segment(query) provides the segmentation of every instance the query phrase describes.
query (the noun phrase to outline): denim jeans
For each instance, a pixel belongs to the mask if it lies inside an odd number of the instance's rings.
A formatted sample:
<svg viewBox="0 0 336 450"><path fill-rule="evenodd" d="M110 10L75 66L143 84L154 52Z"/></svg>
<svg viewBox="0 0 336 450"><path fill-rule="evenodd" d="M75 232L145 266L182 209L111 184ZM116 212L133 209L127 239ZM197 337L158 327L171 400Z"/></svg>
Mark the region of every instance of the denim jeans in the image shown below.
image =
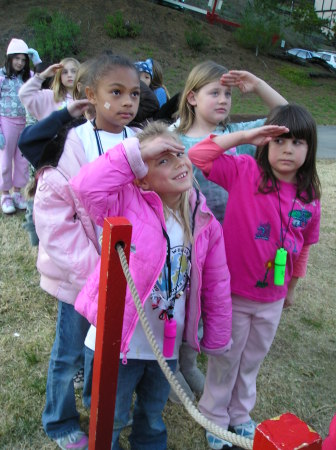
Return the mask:
<svg viewBox="0 0 336 450"><path fill-rule="evenodd" d="M89 323L85 318L75 311L74 306L58 300L58 315L56 329L56 334L50 357L46 390L46 402L42 417L43 428L48 436L52 439L60 438L72 432L80 429L79 422L79 414L76 408L76 403L73 382L73 377L83 365L84 353L84 341L89 327Z"/></svg>
<svg viewBox="0 0 336 450"><path fill-rule="evenodd" d="M89 348L86 346L84 346L85 348L84 376L83 397L83 404L85 408L90 409L91 405L92 378L93 374L94 351Z"/></svg>
<svg viewBox="0 0 336 450"><path fill-rule="evenodd" d="M162 412L167 401L170 389L170 386L156 360L144 360L128 359L126 366L119 362L119 368L114 423L114 427L112 441L112 450L120 450L119 441L119 436L121 431L125 427L129 420L133 396L133 392L137 393L133 413L133 418L132 431L129 438L132 450L165 450L167 447L167 434L165 425L162 418ZM176 370L177 360L171 360L167 362L172 371Z"/></svg>

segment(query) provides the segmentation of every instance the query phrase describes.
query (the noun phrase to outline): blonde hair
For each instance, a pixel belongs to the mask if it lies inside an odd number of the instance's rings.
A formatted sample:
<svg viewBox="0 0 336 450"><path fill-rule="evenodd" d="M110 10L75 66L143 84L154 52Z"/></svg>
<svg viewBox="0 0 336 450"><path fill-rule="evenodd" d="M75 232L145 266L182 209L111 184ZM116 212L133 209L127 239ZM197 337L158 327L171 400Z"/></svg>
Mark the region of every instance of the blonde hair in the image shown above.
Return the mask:
<svg viewBox="0 0 336 450"><path fill-rule="evenodd" d="M190 221L190 206L189 202L190 190L182 193L180 201L179 206L176 212L171 210L165 203L163 203L165 220L171 215L180 223L183 228L184 232L185 239L190 242L192 242L192 231ZM178 135L173 131L169 130L168 126L162 122L157 121L151 122L137 135L140 143L146 140L151 139L157 136L167 135L172 138L177 142L180 143Z"/></svg>
<svg viewBox="0 0 336 450"><path fill-rule="evenodd" d="M54 94L54 98L55 102L59 102L65 99L67 92L67 90L61 81L62 70L58 70L55 75L51 85L51 89L53 90ZM60 61L60 64L64 65L72 61L77 68L77 70L80 66L80 65L79 61L74 58L70 57L69 58L65 58Z"/></svg>
<svg viewBox="0 0 336 450"><path fill-rule="evenodd" d="M78 100L87 99L85 89L88 85L91 71L91 67L95 61L93 59L89 59L80 64L79 69L78 69L74 83L73 96L74 100ZM89 108L85 115L88 119L94 118L95 114L95 110L94 105L90 104Z"/></svg>
<svg viewBox="0 0 336 450"><path fill-rule="evenodd" d="M188 75L185 86L180 98L179 105L178 115L180 119L180 123L177 129L179 133L185 134L190 129L194 122L195 116L194 108L188 101L187 97L191 91L197 92L206 85L218 80L223 74L228 72L227 68L214 62L209 60L201 63L195 66ZM221 124L224 126L227 120Z"/></svg>

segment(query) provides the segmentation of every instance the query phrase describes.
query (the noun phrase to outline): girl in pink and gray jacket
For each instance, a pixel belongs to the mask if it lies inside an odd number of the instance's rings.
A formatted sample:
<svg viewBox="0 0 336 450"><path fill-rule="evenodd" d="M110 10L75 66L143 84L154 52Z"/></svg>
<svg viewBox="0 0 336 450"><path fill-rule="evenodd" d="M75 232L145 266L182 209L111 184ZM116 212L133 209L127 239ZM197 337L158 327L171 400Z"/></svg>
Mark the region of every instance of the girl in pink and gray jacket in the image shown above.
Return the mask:
<svg viewBox="0 0 336 450"><path fill-rule="evenodd" d="M171 354L164 354L170 367L175 370L180 345L183 338L197 351L203 350L209 354L224 354L231 344L231 308L230 281L221 226L207 207L203 196L192 187L193 180L191 163L177 137L164 126L156 122L148 126L135 138L127 139L90 164L86 165L70 182L76 194L93 220L101 226L106 216L125 216L133 224L130 269L141 300L159 346L164 349L164 328L173 324L177 326L175 344ZM132 449L166 449L167 442L166 431L161 415L169 394L170 387L159 366L142 330L129 289L126 298L121 347L112 449L119 449L118 437L129 419L133 390L137 393L130 439ZM76 300L75 308L95 326L97 318L97 306L100 268L99 264ZM85 343L94 350L95 328L91 327ZM202 315L204 332L200 343L197 335L198 323Z"/></svg>
<svg viewBox="0 0 336 450"><path fill-rule="evenodd" d="M64 58L61 62L50 66L41 73L37 73L24 84L20 87L19 94L20 100L30 114L38 120L40 120L48 116L53 112L64 108L73 102L73 91L76 75L79 68L80 64L75 58ZM51 85L51 89L42 89L42 85L45 80L50 77L54 77Z"/></svg>

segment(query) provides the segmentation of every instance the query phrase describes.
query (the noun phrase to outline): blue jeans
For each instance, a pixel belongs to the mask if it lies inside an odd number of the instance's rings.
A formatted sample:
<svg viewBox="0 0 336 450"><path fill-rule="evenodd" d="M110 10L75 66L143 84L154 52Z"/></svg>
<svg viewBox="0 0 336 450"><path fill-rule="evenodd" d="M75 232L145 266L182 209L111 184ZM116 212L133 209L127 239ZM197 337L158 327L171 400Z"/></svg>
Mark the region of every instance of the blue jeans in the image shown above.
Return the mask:
<svg viewBox="0 0 336 450"><path fill-rule="evenodd" d="M85 318L75 311L74 306L58 300L58 315L56 329L56 334L50 357L46 390L46 402L42 417L43 428L48 436L52 439L56 439L64 436L72 432L80 429L79 420L79 413L77 412L74 388L73 383L73 377L83 365L84 353L84 341L89 327L89 323Z"/></svg>
<svg viewBox="0 0 336 450"><path fill-rule="evenodd" d="M92 378L93 374L94 351L90 349L86 346L84 346L85 348L84 376L83 397L83 404L85 408L90 409L91 405Z"/></svg>
<svg viewBox="0 0 336 450"><path fill-rule="evenodd" d="M165 425L162 418L162 412L167 401L170 390L170 386L156 360L144 360L128 359L127 364L123 365L120 360L119 367L114 423L114 427L112 439L112 450L120 450L119 441L119 437L120 433L129 420L132 402L133 394L135 390L136 397L133 414L133 420L132 431L129 438L132 450L165 450L167 447L167 434ZM177 360L166 361L173 372L176 370Z"/></svg>

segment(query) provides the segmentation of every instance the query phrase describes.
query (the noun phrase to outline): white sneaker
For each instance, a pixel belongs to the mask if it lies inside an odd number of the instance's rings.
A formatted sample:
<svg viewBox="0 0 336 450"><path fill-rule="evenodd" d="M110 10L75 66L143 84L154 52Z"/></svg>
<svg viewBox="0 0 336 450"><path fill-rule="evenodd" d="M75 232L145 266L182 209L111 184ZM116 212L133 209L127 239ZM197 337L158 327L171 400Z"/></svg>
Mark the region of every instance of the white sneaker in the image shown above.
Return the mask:
<svg viewBox="0 0 336 450"><path fill-rule="evenodd" d="M24 210L27 208L27 203L22 194L20 193L22 192L14 192L12 193L12 197L14 204L14 205L17 209Z"/></svg>
<svg viewBox="0 0 336 450"><path fill-rule="evenodd" d="M11 196L7 194L8 195L2 195L1 198L1 206L3 213L8 214L12 214L16 212L16 208L15 208L13 200Z"/></svg>
<svg viewBox="0 0 336 450"><path fill-rule="evenodd" d="M233 428L235 433L245 438L253 440L254 438L256 427L256 421L255 423L252 419L247 422L237 425L231 427Z"/></svg>
<svg viewBox="0 0 336 450"><path fill-rule="evenodd" d="M229 442L221 438L220 438L208 431L206 431L206 437L208 444L209 447L214 450L220 450L228 448L232 448L232 443Z"/></svg>
<svg viewBox="0 0 336 450"><path fill-rule="evenodd" d="M56 439L55 442L57 443L58 447L62 449L63 450L73 449L80 450L88 450L88 439L87 435L83 432L79 430L71 433L61 438Z"/></svg>

